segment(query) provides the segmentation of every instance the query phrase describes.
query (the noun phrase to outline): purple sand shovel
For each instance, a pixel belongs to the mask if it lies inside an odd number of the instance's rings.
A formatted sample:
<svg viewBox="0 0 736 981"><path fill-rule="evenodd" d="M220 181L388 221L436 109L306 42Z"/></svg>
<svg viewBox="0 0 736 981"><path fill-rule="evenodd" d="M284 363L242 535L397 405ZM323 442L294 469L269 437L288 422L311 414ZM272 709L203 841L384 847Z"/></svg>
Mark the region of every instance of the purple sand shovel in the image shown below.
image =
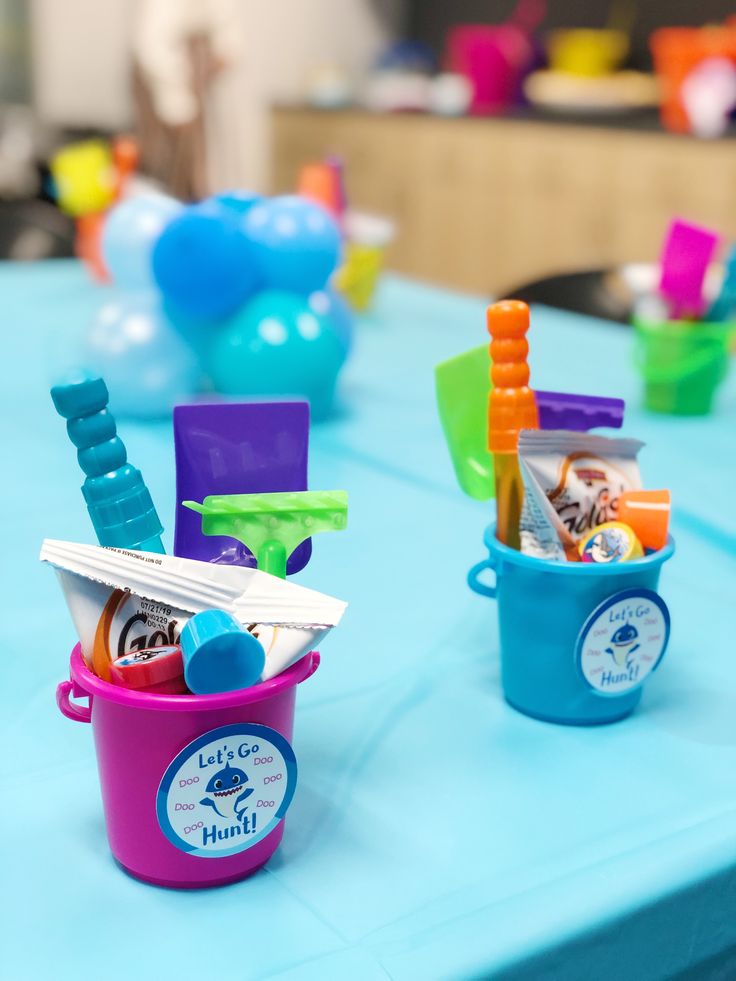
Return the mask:
<svg viewBox="0 0 736 981"><path fill-rule="evenodd" d="M200 515L182 506L184 500L202 500L211 495L252 494L306 490L309 428L309 405L303 401L286 402L200 403L176 406L174 410L174 435L176 462L176 513L174 551L177 556L223 564L234 564L256 567L256 559L243 544L230 537L207 537L202 534ZM311 539L307 539L294 550L288 559L287 572L292 575L305 567L311 555Z"/></svg>

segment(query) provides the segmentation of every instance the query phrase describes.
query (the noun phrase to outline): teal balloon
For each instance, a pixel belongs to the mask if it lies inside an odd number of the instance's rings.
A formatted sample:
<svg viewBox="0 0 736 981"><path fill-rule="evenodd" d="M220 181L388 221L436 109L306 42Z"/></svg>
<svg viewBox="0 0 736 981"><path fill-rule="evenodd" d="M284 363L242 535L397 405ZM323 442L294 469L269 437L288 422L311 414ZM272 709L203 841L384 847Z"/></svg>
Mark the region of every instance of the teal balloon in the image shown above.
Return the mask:
<svg viewBox="0 0 736 981"><path fill-rule="evenodd" d="M182 209L181 203L163 195L150 194L126 199L111 209L105 219L101 241L103 258L115 285L124 289L140 291L151 288L154 282L151 260L153 247L166 226Z"/></svg>
<svg viewBox="0 0 736 981"><path fill-rule="evenodd" d="M268 290L259 294L216 334L209 357L209 372L216 390L224 394L246 396L297 397L309 400L313 419L325 418L331 409L338 372L344 360L344 348L328 318L312 310L306 297L284 291Z"/></svg>
<svg viewBox="0 0 736 981"><path fill-rule="evenodd" d="M122 417L145 419L166 417L177 402L186 401L199 390L201 378L199 359L164 313L160 297L154 292L144 293L120 293L112 297L99 309L86 338L85 361L89 368L103 376L109 390L111 412Z"/></svg>
<svg viewBox="0 0 736 981"><path fill-rule="evenodd" d="M334 288L328 287L324 290L317 291L309 295L308 302L310 309L321 316L327 317L342 345L345 358L347 358L352 350L354 333L354 316L349 306L343 297Z"/></svg>

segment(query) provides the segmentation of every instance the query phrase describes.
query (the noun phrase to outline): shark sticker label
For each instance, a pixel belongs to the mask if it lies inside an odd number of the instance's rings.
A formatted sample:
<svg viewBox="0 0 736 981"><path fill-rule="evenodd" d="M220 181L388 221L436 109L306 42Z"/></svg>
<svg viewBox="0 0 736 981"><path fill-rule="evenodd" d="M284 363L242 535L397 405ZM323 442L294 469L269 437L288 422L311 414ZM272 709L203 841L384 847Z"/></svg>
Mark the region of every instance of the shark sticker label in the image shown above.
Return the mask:
<svg viewBox="0 0 736 981"><path fill-rule="evenodd" d="M199 737L184 747L167 768L157 792L156 806L159 825L169 841L183 851L205 858L220 858L246 850L269 834L284 817L293 797L297 773L296 760L291 746L280 733L263 725L244 723L217 728Z"/></svg>
<svg viewBox="0 0 736 981"><path fill-rule="evenodd" d="M669 610L663 600L653 591L635 588L617 593L598 606L591 614L582 629L577 642L576 658L585 680L598 693L608 696L618 696L639 687L659 663L667 646L670 628Z"/></svg>

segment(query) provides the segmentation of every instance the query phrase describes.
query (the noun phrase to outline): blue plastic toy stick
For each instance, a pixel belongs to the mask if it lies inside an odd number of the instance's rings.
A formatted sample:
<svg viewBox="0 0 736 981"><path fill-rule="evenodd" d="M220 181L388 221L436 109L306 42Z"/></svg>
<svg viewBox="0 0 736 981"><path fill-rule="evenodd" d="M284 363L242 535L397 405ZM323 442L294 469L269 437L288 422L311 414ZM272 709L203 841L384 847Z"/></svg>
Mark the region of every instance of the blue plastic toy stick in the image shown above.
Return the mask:
<svg viewBox="0 0 736 981"><path fill-rule="evenodd" d="M79 464L86 476L82 491L100 545L161 553L165 551L160 537L163 528L140 472L128 462L125 446L117 435L115 421L107 408L109 393L102 377L76 372L51 388L51 396L58 414L66 419L69 438L76 447Z"/></svg>
<svg viewBox="0 0 736 981"><path fill-rule="evenodd" d="M710 322L717 322L722 323L728 321L733 316L736 309L736 245L731 250L725 262L724 276L720 292L708 310L704 319Z"/></svg>

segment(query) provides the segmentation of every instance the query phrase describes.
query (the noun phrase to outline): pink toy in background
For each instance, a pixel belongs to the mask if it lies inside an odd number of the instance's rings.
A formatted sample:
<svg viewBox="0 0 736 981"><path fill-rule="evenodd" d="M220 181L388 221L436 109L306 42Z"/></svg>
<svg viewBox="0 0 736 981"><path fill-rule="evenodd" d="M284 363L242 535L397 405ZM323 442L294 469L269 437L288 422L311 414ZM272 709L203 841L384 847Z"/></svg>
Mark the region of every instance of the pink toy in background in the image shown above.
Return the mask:
<svg viewBox="0 0 736 981"><path fill-rule="evenodd" d="M670 317L674 319L697 319L704 313L705 305L702 289L708 265L712 260L720 237L709 230L680 219L675 219L669 229L660 258L660 279L658 289L668 304Z"/></svg>
<svg viewBox="0 0 736 981"><path fill-rule="evenodd" d="M522 77L531 69L534 56L532 35L545 16L547 4L542 0L520 0L507 22L499 25L475 24L459 24L451 30L448 37L446 58L448 71L462 75L471 83L472 95L469 111L473 115L489 115L504 111L518 101Z"/></svg>
<svg viewBox="0 0 736 981"><path fill-rule="evenodd" d="M506 27L483 25L462 25L453 29L448 40L449 70L464 76L471 82L472 96L469 110L472 115L489 115L503 110L512 104L518 75L505 52L509 39Z"/></svg>

